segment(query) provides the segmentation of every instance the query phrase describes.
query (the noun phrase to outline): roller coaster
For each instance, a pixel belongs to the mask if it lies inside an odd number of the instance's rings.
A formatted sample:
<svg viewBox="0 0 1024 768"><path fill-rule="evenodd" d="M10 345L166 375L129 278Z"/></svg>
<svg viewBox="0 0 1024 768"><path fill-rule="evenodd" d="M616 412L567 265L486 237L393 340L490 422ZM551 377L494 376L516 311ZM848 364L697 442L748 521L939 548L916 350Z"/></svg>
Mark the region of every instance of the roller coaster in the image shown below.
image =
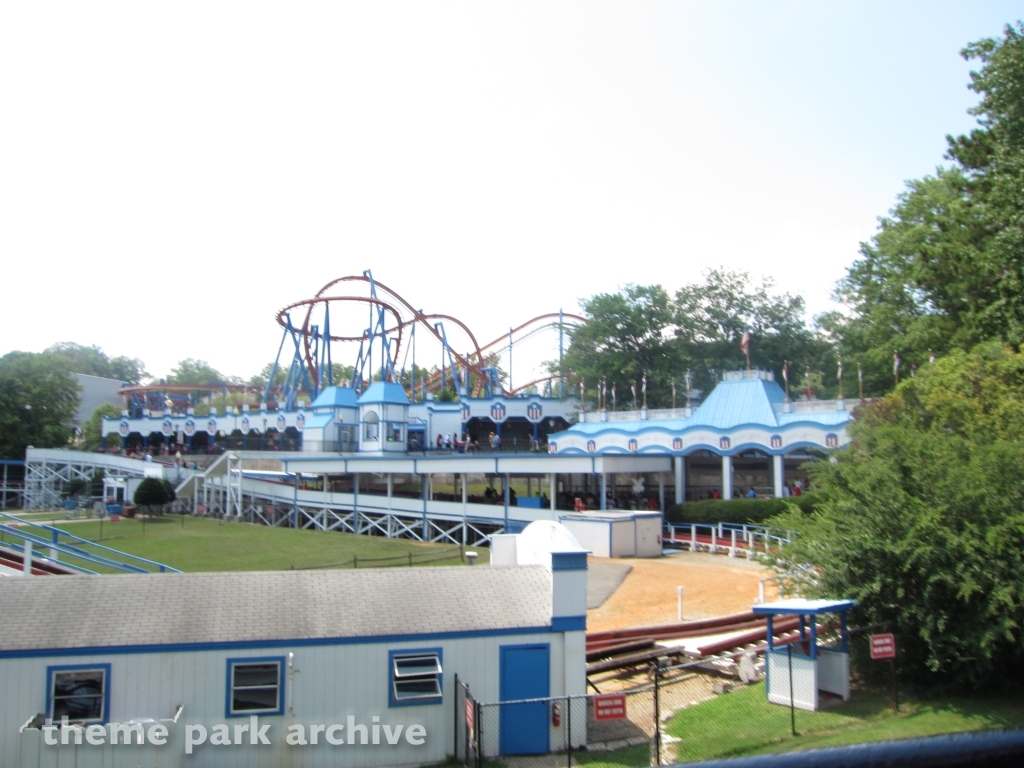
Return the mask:
<svg viewBox="0 0 1024 768"><path fill-rule="evenodd" d="M504 387L494 359L507 348L510 355L515 344L552 327L559 332L559 360L564 355L565 329L586 321L582 317L560 311L535 317L482 345L467 324L450 314L424 312L388 286L374 279L369 269L358 275L344 276L326 283L313 297L291 303L280 310L275 318L284 331L263 397L267 403L275 393L275 383L286 348L291 356L277 402L290 410L301 392L315 396L325 388L344 382L335 382L332 343L359 344L350 380L344 383L359 390L375 379L403 383L411 399L415 399L418 387L421 399L428 390L451 388L464 397L514 396L546 383L548 395L554 396L553 384L557 383L560 397L565 387L557 374L541 377L514 388ZM366 306L369 322L361 332L336 334L331 331L331 312L342 306ZM416 366L416 333L418 329L440 344L442 365L432 372ZM452 330L468 351L462 353L450 337ZM350 285L361 286L365 292L347 290Z"/></svg>
<svg viewBox="0 0 1024 768"><path fill-rule="evenodd" d="M559 363L565 354L565 331L586 322L581 316L560 311L536 316L483 344L465 322L448 313L425 313L389 286L375 280L370 269L361 274L343 276L326 283L312 297L290 303L279 310L275 317L283 332L260 402L272 408L291 410L297 407L301 398L315 399L326 387L342 385L361 391L375 379L403 384L411 400L424 400L428 392L438 392L450 387L462 397L515 397L540 387L546 397L563 397L565 381L556 373L538 377L514 387L504 384L497 363L501 355L508 352L508 378L511 382L511 356L515 346L544 331L557 330ZM120 393L128 399L132 416L147 410L185 410L192 405L192 392L207 391L211 394L258 392L250 385L227 383L214 384L156 384L125 387ZM416 363L416 331L440 345L442 364L428 369ZM339 357L334 347L339 344L357 347L353 367L339 369L351 374L340 380L335 362ZM348 328L341 332L332 331L331 314L344 313ZM354 310L364 306L368 319L364 328Z"/></svg>

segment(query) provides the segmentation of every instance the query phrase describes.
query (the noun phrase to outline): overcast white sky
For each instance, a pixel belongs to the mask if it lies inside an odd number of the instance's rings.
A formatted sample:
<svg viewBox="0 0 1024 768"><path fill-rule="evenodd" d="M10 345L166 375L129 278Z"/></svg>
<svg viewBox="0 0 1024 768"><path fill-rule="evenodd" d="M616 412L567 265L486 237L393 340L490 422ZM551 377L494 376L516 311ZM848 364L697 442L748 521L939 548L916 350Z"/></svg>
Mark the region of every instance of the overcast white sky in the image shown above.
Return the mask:
<svg viewBox="0 0 1024 768"><path fill-rule="evenodd" d="M184 357L203 358L225 373L249 377L274 356L281 336L273 317L281 306L310 295L331 278L368 269L426 311L456 314L487 340L537 313L576 308L578 299L632 282L678 287L716 264L774 278L781 288L804 295L813 314L829 307L829 292L904 185L942 162L946 134L970 130L976 95L966 89L970 67L957 53L969 41L996 34L1022 13L1012 2L884 2L472 3L40 2L0 4L0 251L3 257L0 351L42 349L58 340L100 345L109 355L140 356L158 377Z"/></svg>

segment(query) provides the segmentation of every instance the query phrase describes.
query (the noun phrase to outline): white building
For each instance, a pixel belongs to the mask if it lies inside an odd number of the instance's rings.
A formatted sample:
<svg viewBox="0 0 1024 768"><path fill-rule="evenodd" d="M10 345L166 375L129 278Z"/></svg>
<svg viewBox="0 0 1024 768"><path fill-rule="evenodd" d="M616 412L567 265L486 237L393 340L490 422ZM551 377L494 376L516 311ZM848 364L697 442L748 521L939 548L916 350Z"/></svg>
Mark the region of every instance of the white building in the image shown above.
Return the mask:
<svg viewBox="0 0 1024 768"><path fill-rule="evenodd" d="M483 702L585 693L586 554L564 528L545 522L565 533L543 553L548 528L527 541L500 566L300 572L212 573L1 579L0 596L6 619L0 627L0 680L5 694L0 702L0 764L7 766L249 766L354 766L428 764L442 761L454 750L454 675L471 685L474 695ZM549 733L550 722L515 724L503 717L500 726L529 734L531 751L543 752L561 740ZM490 727L484 754L496 755L503 745L499 728ZM82 727L49 728L64 716ZM124 730L132 731L132 745L124 746Z"/></svg>

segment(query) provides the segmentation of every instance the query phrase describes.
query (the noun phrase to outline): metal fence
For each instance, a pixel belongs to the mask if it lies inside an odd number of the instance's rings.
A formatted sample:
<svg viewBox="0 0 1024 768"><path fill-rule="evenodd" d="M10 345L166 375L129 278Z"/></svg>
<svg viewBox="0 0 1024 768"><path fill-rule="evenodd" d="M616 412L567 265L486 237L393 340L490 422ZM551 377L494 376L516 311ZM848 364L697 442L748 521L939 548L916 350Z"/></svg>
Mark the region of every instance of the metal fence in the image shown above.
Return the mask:
<svg viewBox="0 0 1024 768"><path fill-rule="evenodd" d="M454 763L475 768L551 768L578 765L612 765L625 768L685 763L744 754L757 750L784 751L801 749L809 735L846 728L873 708L882 714L896 704L887 665L867 659L868 632L878 628L851 631L851 670L859 714L849 714L839 698L825 699L816 713L767 703L763 684L764 661L750 652L724 655L676 665L661 664L638 670L629 680L643 683L618 691L612 681L599 682L602 693L500 702L478 702L467 682L456 677ZM794 656L802 652L799 642L790 646Z"/></svg>

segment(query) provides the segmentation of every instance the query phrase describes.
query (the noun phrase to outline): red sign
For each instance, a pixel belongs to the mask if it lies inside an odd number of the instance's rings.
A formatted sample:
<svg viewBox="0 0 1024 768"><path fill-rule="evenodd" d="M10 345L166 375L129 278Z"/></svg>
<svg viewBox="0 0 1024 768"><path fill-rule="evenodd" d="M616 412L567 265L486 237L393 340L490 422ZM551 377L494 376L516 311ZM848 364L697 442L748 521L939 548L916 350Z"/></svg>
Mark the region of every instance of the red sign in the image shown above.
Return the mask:
<svg viewBox="0 0 1024 768"><path fill-rule="evenodd" d="M890 633L884 634L876 634L870 636L870 652L872 660L889 659L895 658L896 654L896 647L894 635Z"/></svg>
<svg viewBox="0 0 1024 768"><path fill-rule="evenodd" d="M465 715L467 728L472 732L474 725L474 706L472 700L467 699L465 703Z"/></svg>
<svg viewBox="0 0 1024 768"><path fill-rule="evenodd" d="M622 694L599 696L594 698L594 714L595 720L600 721L626 719L626 695Z"/></svg>

